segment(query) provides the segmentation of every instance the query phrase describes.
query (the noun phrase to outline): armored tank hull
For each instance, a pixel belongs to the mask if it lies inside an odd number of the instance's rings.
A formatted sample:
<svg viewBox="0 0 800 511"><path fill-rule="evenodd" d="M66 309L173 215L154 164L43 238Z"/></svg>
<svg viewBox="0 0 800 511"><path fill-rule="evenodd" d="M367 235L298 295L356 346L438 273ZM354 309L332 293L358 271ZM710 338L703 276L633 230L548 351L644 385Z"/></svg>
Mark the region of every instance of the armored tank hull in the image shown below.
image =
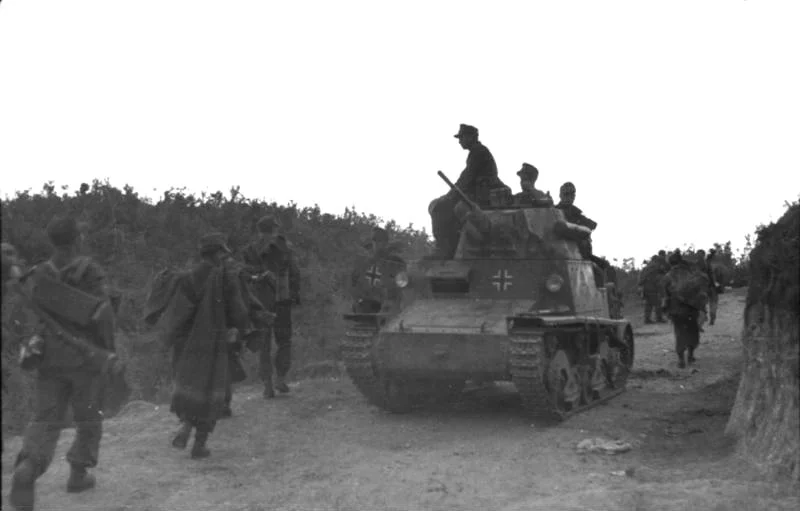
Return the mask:
<svg viewBox="0 0 800 511"><path fill-rule="evenodd" d="M341 351L350 378L370 403L396 413L410 412L416 405L432 399L449 399L462 390L467 380L514 382L526 413L543 419L562 420L623 393L634 360L634 332L626 319L610 315L606 284L597 280L597 267L580 256L576 243L587 232L565 221L558 208L544 208L482 210L481 229L464 229L454 260L419 260L378 285L398 291L395 302L384 303L379 312L346 314L349 326Z"/></svg>
<svg viewBox="0 0 800 511"><path fill-rule="evenodd" d="M396 314L352 314L347 316L351 323L341 350L348 373L354 383L373 405L395 412L409 412L415 404L431 399L447 399L459 392L467 380L512 381L519 392L526 412L539 417L560 420L609 399L623 391L633 362L634 348L633 333L628 321L595 315L568 315L536 310L535 299L437 298L419 299Z"/></svg>

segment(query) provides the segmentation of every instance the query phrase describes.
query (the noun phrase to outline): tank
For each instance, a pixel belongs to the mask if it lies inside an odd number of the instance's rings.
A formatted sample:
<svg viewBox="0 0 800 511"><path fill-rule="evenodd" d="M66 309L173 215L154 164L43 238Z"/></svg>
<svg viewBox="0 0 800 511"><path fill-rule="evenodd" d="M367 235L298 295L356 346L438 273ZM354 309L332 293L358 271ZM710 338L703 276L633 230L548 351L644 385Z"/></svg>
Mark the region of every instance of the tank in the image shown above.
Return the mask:
<svg viewBox="0 0 800 511"><path fill-rule="evenodd" d="M538 418L559 421L622 394L634 359L634 338L630 322L610 312L609 294L614 292L594 263L582 258L577 244L591 236L588 228L569 223L551 201L517 204L497 193L489 206L482 209L466 201L456 210L464 222L454 257L447 260L427 259L401 264L396 261L372 260L354 272L354 302L369 294L372 305L344 316L349 326L341 349L347 372L358 389L372 404L395 413L405 413L428 399L448 400L462 391L467 380L514 382L526 413Z"/></svg>

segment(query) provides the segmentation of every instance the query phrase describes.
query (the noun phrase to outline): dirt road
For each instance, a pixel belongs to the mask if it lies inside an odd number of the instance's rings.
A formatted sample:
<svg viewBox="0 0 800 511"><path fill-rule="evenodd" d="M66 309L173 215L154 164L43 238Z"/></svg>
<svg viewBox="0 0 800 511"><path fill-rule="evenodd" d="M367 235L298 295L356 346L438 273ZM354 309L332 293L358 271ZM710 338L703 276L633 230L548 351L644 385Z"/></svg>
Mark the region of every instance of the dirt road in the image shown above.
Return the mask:
<svg viewBox="0 0 800 511"><path fill-rule="evenodd" d="M743 510L800 508L798 490L767 481L733 452L733 446L722 434L736 392L743 293L733 291L722 295L719 321L703 335L695 367L677 370L669 325L641 325L640 312L632 311L636 334L635 377L629 382L628 391L608 404L582 414L554 427L534 424L524 418L512 386L499 385L466 395L452 405L395 417L366 404L347 378L306 380L293 384L291 394L265 403L257 388L237 388L233 418L221 422L211 440L212 458L196 462L168 445L177 420L164 408L141 402L132 404L124 415L106 422L96 490L75 496L64 491L68 468L62 459L75 432L63 432L55 463L36 485L39 510L170 510L470 510ZM629 442L634 448L622 454L579 454L575 444L596 436ZM2 466L5 500L14 456L21 442L17 438L8 440Z"/></svg>

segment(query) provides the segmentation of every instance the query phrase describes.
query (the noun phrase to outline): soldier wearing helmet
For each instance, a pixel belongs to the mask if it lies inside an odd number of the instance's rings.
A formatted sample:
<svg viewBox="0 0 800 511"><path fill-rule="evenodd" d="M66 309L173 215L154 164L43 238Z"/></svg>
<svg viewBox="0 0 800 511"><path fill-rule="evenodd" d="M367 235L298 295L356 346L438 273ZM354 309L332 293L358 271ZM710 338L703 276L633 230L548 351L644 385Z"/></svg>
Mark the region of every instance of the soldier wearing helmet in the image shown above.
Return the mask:
<svg viewBox="0 0 800 511"><path fill-rule="evenodd" d="M490 191L499 188L508 188L499 178L496 164L491 152L478 140L478 129L472 126L461 124L458 133L453 137L457 138L462 148L469 151L465 168L462 172L455 184L471 200L481 207L488 206L490 202ZM452 257L458 244L460 225L459 221L454 212L455 207L459 200L458 193L451 189L447 194L432 201L428 209L432 219L432 230L437 246L437 257L448 259Z"/></svg>

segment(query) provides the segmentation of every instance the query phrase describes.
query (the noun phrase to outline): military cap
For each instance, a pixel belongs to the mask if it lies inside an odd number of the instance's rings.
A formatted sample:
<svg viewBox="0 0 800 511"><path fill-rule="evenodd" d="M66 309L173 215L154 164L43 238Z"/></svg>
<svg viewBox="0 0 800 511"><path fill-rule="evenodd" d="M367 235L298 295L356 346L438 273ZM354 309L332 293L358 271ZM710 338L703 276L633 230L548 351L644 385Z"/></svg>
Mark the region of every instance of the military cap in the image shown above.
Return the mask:
<svg viewBox="0 0 800 511"><path fill-rule="evenodd" d="M231 251L227 245L226 238L223 233L215 232L204 235L200 239L199 246L200 253L204 255L214 253L220 250L231 254Z"/></svg>
<svg viewBox="0 0 800 511"><path fill-rule="evenodd" d="M560 188L560 192L565 193L575 193L576 191L575 185L571 182L565 182Z"/></svg>
<svg viewBox="0 0 800 511"><path fill-rule="evenodd" d="M372 235L371 240L377 242L388 242L389 238L388 234L385 229L378 227L374 227L372 231Z"/></svg>
<svg viewBox="0 0 800 511"><path fill-rule="evenodd" d="M277 218L273 215L269 214L264 216L258 220L257 225L257 229L262 232L268 231L276 228L280 228L281 225Z"/></svg>
<svg viewBox="0 0 800 511"><path fill-rule="evenodd" d="M80 235L80 231L78 223L73 216L56 216L49 222L46 229L47 235L51 243L56 247L64 247L72 245Z"/></svg>
<svg viewBox="0 0 800 511"><path fill-rule="evenodd" d="M665 257L666 255L666 251L664 250L660 250L658 253L659 256Z"/></svg>
<svg viewBox="0 0 800 511"><path fill-rule="evenodd" d="M538 178L539 171L536 167L527 163L523 163L521 169L516 174L521 177L528 176L533 176L534 178Z"/></svg>
<svg viewBox="0 0 800 511"><path fill-rule="evenodd" d="M471 135L478 136L478 129L473 126L468 125L464 124L460 124L459 132L453 137L458 138L462 136Z"/></svg>

